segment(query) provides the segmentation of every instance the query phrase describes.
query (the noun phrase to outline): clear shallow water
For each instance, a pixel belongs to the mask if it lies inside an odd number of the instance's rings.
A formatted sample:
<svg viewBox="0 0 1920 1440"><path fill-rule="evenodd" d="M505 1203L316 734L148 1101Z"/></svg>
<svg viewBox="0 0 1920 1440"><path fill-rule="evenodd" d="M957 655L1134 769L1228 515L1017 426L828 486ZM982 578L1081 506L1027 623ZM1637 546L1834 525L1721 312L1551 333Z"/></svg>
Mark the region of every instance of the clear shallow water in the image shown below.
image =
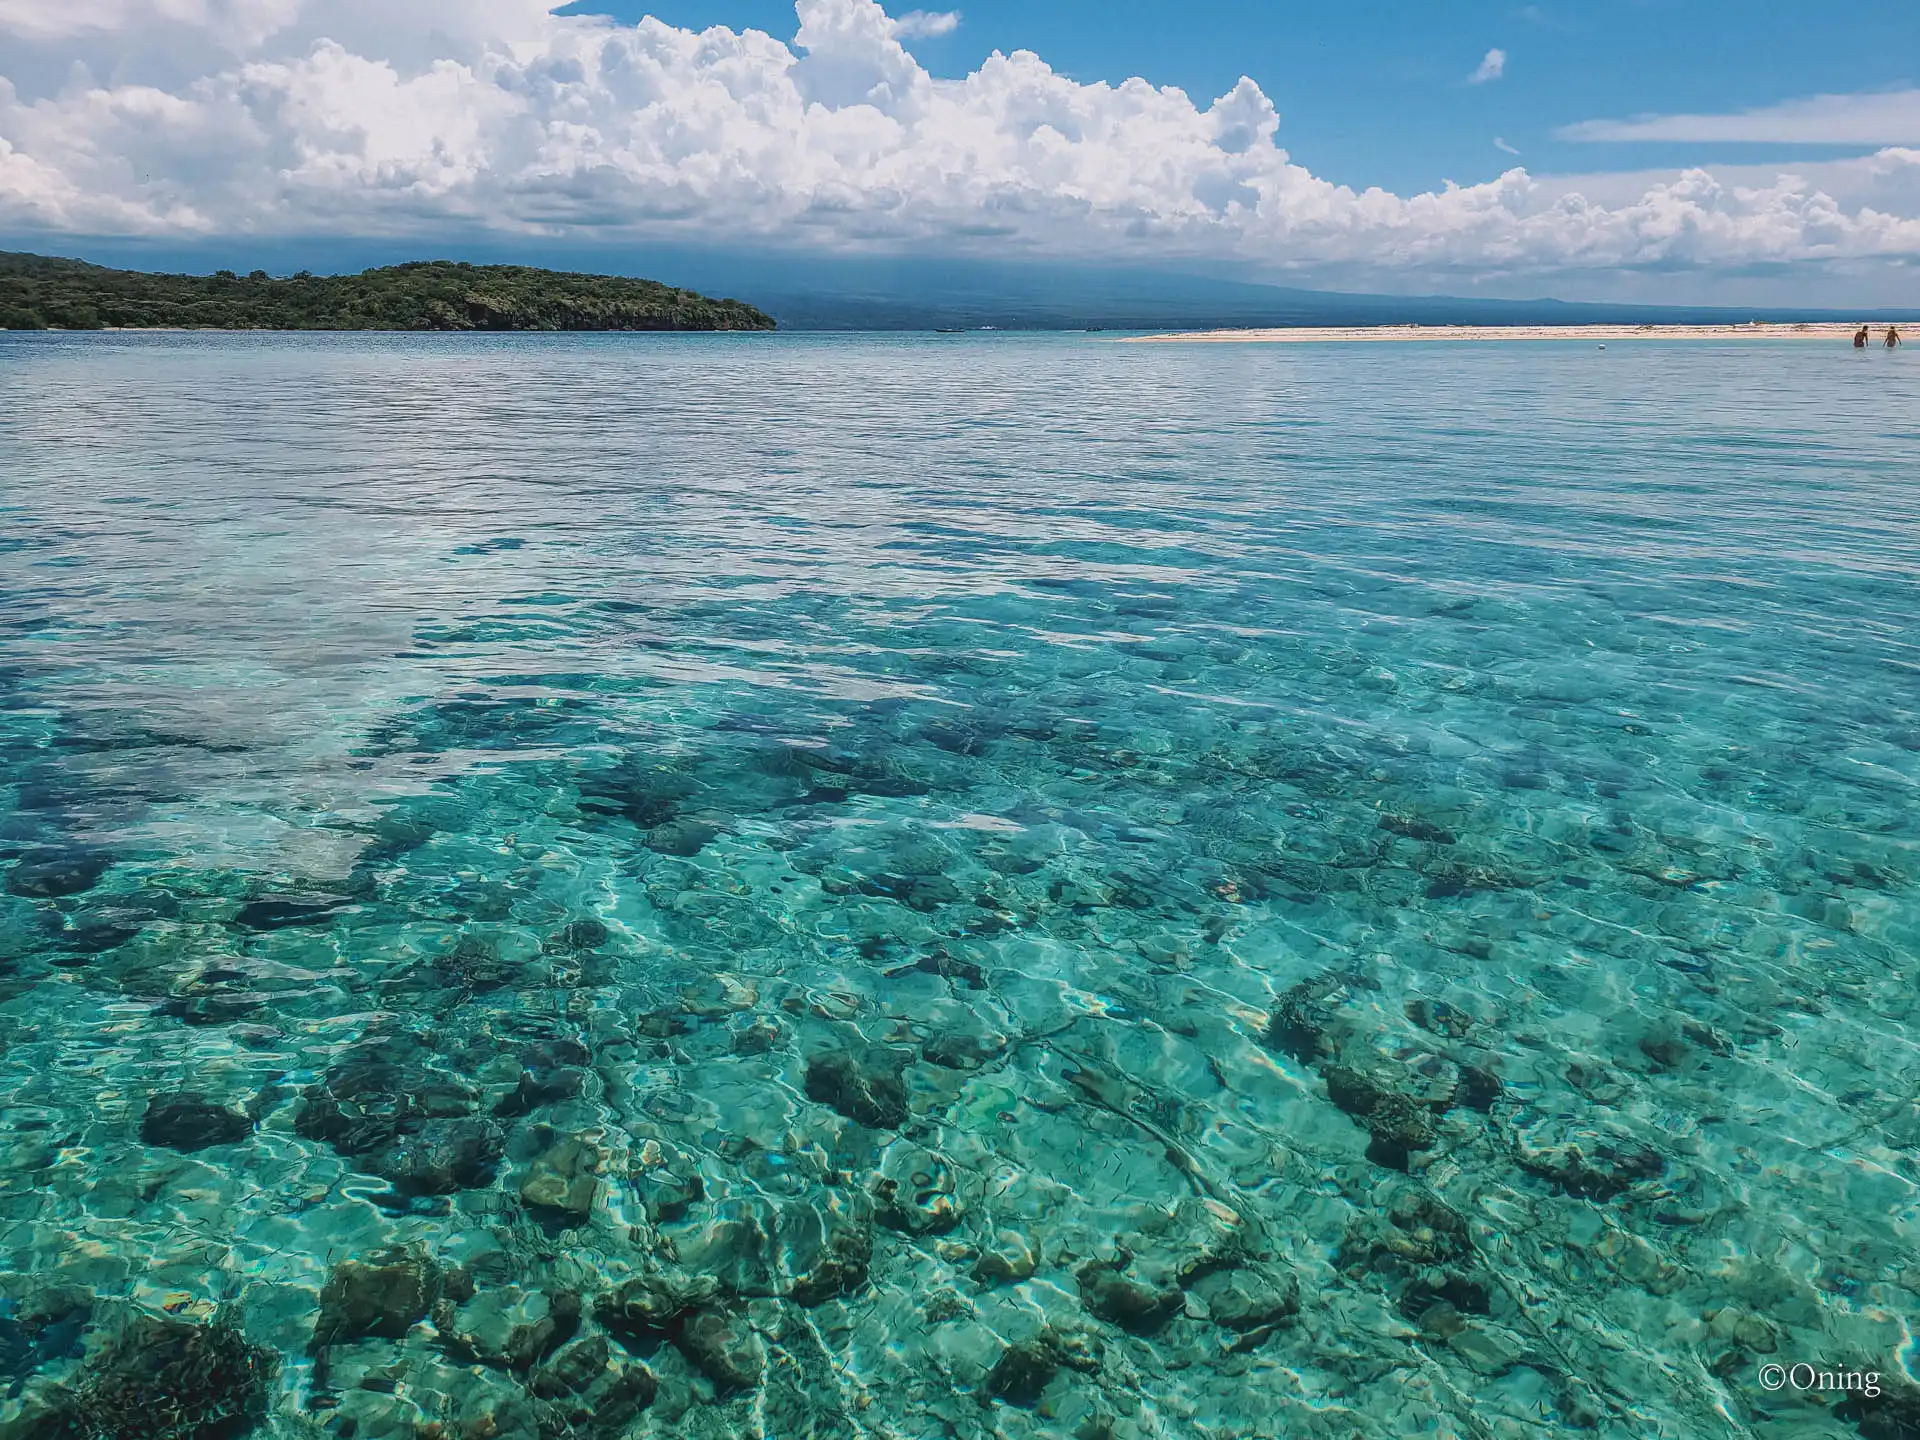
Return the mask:
<svg viewBox="0 0 1920 1440"><path fill-rule="evenodd" d="M1919 1128L1920 366L1816 346L1131 347L1085 338L0 337L0 1392L5 1413L71 1405L108 1369L152 1360L135 1315L162 1312L259 1346L272 1434L834 1436L1898 1435L1911 1423ZM1767 1389L1760 1367L1801 1361L1882 1375L1882 1398Z"/></svg>

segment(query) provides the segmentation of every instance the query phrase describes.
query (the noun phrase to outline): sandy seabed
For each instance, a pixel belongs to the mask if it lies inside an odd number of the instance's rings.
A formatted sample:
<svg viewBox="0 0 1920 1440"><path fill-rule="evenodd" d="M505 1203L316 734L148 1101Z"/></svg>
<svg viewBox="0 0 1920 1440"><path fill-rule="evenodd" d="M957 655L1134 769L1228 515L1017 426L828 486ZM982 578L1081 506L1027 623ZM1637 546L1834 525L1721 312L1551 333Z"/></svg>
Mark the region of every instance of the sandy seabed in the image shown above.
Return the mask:
<svg viewBox="0 0 1920 1440"><path fill-rule="evenodd" d="M1531 325L1527 326L1405 325L1224 329L1127 337L1127 343L1264 343L1559 340L1565 341L1791 339L1845 342L1858 330L1857 323L1835 323L1692 325ZM1874 346L1883 344L1884 322L1870 325Z"/></svg>

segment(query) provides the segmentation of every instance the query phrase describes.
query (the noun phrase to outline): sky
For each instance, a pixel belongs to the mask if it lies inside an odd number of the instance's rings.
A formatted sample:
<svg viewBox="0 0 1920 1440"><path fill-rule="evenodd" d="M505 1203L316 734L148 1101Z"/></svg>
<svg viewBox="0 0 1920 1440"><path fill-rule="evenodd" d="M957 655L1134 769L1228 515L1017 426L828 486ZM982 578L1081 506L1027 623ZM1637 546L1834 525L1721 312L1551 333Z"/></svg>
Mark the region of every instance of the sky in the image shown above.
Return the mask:
<svg viewBox="0 0 1920 1440"><path fill-rule="evenodd" d="M81 254L104 243L208 248L341 240L456 255L511 246L545 260L666 244L801 255L899 254L1154 267L1331 288L1711 302L1914 303L1920 299L1920 5L1902 0L1811 6L1764 0L1546 0L1542 3L1223 0L964 0L959 9L886 9L872 0L584 0L562 9L524 0L0 0L0 245Z"/></svg>

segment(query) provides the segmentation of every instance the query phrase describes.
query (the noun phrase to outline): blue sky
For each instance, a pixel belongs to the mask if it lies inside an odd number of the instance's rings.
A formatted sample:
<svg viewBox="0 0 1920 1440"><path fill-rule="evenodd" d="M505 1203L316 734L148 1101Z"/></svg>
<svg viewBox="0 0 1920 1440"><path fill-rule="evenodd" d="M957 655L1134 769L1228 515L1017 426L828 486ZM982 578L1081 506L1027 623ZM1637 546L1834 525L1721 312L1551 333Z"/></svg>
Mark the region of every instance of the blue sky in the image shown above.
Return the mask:
<svg viewBox="0 0 1920 1440"><path fill-rule="evenodd" d="M871 255L1159 268L1326 288L1714 303L1913 303L1920 274L1920 3L1856 0L1842 6L1696 0L1276 4L1269 0L964 0L959 10L876 0L591 0L557 12L549 0L0 0L0 246L79 253L146 245L158 252L527 254L547 261L694 250L847 258Z"/></svg>
<svg viewBox="0 0 1920 1440"><path fill-rule="evenodd" d="M1280 144L1315 174L1358 188L1376 185L1402 193L1492 178L1518 161L1539 172L1638 170L1722 161L1796 160L1859 152L1872 147L1780 144L1578 143L1555 139L1555 129L1585 120L1651 113L1738 112L1813 94L1899 89L1920 83L1920 7L1911 0L1853 0L1829 5L1775 0L1587 0L1523 5L1484 0L1344 0L1286 4L1267 0L965 0L950 34L916 39L913 52L934 75L963 76L993 50L1030 49L1076 80L1117 82L1134 75L1183 88L1200 101L1225 93L1244 73L1259 83L1281 112ZM581 0L569 13L604 13L629 22L649 13L678 26L754 27L786 39L796 28L791 0ZM1499 80L1467 84L1488 50L1498 48L1508 57ZM1518 158L1495 147L1498 138L1520 151Z"/></svg>

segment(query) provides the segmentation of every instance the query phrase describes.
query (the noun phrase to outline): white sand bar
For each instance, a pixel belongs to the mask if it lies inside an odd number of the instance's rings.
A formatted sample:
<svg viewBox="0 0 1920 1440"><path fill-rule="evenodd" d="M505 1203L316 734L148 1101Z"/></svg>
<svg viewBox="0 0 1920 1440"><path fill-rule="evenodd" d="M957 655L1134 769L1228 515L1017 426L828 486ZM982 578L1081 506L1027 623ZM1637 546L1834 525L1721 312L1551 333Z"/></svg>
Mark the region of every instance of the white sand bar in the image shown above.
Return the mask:
<svg viewBox="0 0 1920 1440"><path fill-rule="evenodd" d="M1885 321L1841 323L1750 323L1718 325L1579 325L1555 326L1386 325L1363 327L1298 327L1231 329L1125 337L1125 343L1268 343L1557 340L1574 341L1802 339L1847 344L1861 323L1870 323L1870 339L1876 347L1884 342ZM1915 325L1913 338L1920 342L1920 325Z"/></svg>

